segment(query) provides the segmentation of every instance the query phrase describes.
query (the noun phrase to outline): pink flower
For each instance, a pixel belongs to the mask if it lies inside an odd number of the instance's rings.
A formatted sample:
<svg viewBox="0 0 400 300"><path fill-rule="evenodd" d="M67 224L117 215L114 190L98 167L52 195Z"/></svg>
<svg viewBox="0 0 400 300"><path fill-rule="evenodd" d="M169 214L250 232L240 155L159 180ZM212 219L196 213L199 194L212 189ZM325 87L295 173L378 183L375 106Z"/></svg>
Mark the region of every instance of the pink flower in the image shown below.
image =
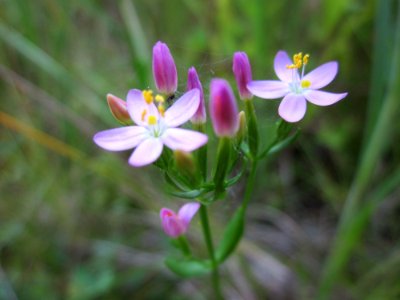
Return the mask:
<svg viewBox="0 0 400 300"><path fill-rule="evenodd" d="M199 89L200 93L200 101L199 106L196 112L192 118L191 119L192 123L197 124L204 124L206 121L206 114L204 97L203 90L202 86L195 68L191 67L188 72L187 87L187 91L191 90L195 88Z"/></svg>
<svg viewBox="0 0 400 300"><path fill-rule="evenodd" d="M280 80L252 81L247 86L250 91L255 95L261 98L268 99L274 99L283 97L279 107L279 115L285 120L289 122L295 122L299 121L305 116L307 101L320 106L327 106L335 103L347 96L347 93L331 93L318 90L329 84L335 77L338 71L338 62L332 61L324 64L304 75L305 66L308 62L309 56L301 53L294 55L293 63L285 51L279 51L276 55L274 61L274 66L275 72ZM301 74L298 73L301 67Z"/></svg>
<svg viewBox="0 0 400 300"><path fill-rule="evenodd" d="M233 71L237 84L241 100L251 99L253 96L247 88L247 84L252 81L252 75L251 66L247 54L244 52L235 52L233 59Z"/></svg>
<svg viewBox="0 0 400 300"><path fill-rule="evenodd" d="M195 202L191 202L186 204L182 206L177 214L173 211L167 208L162 208L160 212L160 216L163 228L166 234L174 238L175 238L185 233L188 229L191 220L194 216L198 210L201 204Z"/></svg>
<svg viewBox="0 0 400 300"><path fill-rule="evenodd" d="M200 98L198 89L192 90L186 93L180 98L168 109L164 112L164 100L162 96L158 95L154 98L151 91L142 91L134 89L129 91L127 98L127 109L131 118L137 126L129 126L102 131L96 134L93 139L96 144L106 150L113 151L121 151L136 148L129 159L129 164L135 167L141 167L152 163L158 159L162 152L164 145L173 150L180 150L190 152L204 145L208 140L207 135L191 130L176 128L189 120L195 113L199 104ZM158 103L157 107L154 102Z"/></svg>
<svg viewBox="0 0 400 300"><path fill-rule="evenodd" d="M161 93L168 95L174 94L177 89L177 72L174 60L167 45L159 41L153 46L153 56L152 65L153 75L157 89Z"/></svg>
<svg viewBox="0 0 400 300"><path fill-rule="evenodd" d="M126 102L123 100L111 94L107 94L107 101L111 112L114 117L121 123L125 125L129 125L133 123L129 115L127 108Z"/></svg>
<svg viewBox="0 0 400 300"><path fill-rule="evenodd" d="M210 86L210 115L215 132L217 136L222 137L234 137L238 129L239 122L238 121L238 110L235 98L232 90L229 84L226 80L222 79L212 79Z"/></svg>

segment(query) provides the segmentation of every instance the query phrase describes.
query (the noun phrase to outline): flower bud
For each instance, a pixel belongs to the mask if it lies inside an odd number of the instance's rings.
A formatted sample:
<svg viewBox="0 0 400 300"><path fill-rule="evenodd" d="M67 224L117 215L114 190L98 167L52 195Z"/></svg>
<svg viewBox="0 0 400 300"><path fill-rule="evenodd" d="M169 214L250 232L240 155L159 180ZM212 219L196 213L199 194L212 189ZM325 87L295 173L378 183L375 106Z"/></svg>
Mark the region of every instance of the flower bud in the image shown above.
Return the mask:
<svg viewBox="0 0 400 300"><path fill-rule="evenodd" d="M191 67L188 72L187 87L187 91L191 90L195 88L199 89L200 93L200 101L198 109L191 119L191 122L195 124L202 124L206 123L206 116L205 105L203 89L197 73L195 68Z"/></svg>
<svg viewBox="0 0 400 300"><path fill-rule="evenodd" d="M121 123L125 125L129 125L133 123L127 110L127 105L125 101L111 94L107 94L107 100L109 108L111 112L115 119L116 119Z"/></svg>
<svg viewBox="0 0 400 300"><path fill-rule="evenodd" d="M153 54L152 67L153 75L157 89L161 93L168 95L174 94L177 88L177 72L174 60L167 45L159 41L154 45L153 50Z"/></svg>
<svg viewBox="0 0 400 300"><path fill-rule="evenodd" d="M253 96L247 88L247 84L252 80L252 75L251 66L247 54L244 52L235 52L233 59L233 71L237 84L241 100L247 100L252 98Z"/></svg>
<svg viewBox="0 0 400 300"><path fill-rule="evenodd" d="M235 98L232 90L229 84L226 80L222 79L212 79L210 86L210 117L211 117L214 130L217 136L222 137L234 137L238 129L238 110Z"/></svg>
<svg viewBox="0 0 400 300"><path fill-rule="evenodd" d="M185 174L192 176L194 176L196 169L196 167L193 159L193 155L189 152L187 152L179 150L175 150L174 152L174 156L176 164L178 170Z"/></svg>
<svg viewBox="0 0 400 300"><path fill-rule="evenodd" d="M243 140L246 135L247 130L247 126L246 115L244 111L240 111L238 118L239 120L239 128L236 136L237 140L237 143L240 144Z"/></svg>

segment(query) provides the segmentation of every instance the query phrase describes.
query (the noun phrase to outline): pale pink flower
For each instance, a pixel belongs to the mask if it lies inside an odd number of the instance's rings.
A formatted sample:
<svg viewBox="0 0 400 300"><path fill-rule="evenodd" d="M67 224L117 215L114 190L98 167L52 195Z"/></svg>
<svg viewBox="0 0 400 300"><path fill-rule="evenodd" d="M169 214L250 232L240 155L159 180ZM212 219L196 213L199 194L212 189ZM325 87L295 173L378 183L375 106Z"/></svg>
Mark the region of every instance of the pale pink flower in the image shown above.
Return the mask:
<svg viewBox="0 0 400 300"><path fill-rule="evenodd" d="M332 93L319 90L333 81L338 71L338 63L334 61L328 62L318 67L307 74L304 75L304 68L308 61L308 54L303 57L301 53L295 55L293 62L285 51L279 51L276 55L274 61L274 67L276 75L281 80L251 81L247 86L251 93L261 98L268 99L274 99L283 97L278 110L280 116L285 120L289 122L296 122L301 120L304 116L306 111L307 101L319 106L327 106L335 103L347 96L348 93ZM301 74L298 73L301 67Z"/></svg>
<svg viewBox="0 0 400 300"><path fill-rule="evenodd" d="M166 234L174 238L178 237L183 234L187 231L191 220L197 212L201 204L195 202L191 202L184 205L180 208L178 214L171 210L167 208L162 208L160 212L160 216L163 228Z"/></svg>
<svg viewBox="0 0 400 300"><path fill-rule="evenodd" d="M152 94L147 91L143 92L139 90L134 89L129 91L127 98L127 109L132 120L138 126L129 126L102 131L96 134L93 139L96 144L106 150L113 151L121 151L136 148L129 159L129 164L135 167L141 167L152 163L158 159L162 152L164 145L173 150L180 150L188 152L192 151L204 145L208 140L207 135L191 130L176 128L189 120L195 113L199 104L200 98L198 89L194 89L186 93L180 98L168 109L164 113L163 98L154 97L160 101L158 108L154 103Z"/></svg>

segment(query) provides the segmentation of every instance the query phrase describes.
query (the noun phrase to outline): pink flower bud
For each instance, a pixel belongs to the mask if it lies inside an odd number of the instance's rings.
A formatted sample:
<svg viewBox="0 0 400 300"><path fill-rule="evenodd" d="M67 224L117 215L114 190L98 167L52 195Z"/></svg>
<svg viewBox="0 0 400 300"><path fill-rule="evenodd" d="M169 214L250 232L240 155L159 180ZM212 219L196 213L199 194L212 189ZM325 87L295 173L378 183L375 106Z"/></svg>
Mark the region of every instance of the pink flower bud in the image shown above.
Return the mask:
<svg viewBox="0 0 400 300"><path fill-rule="evenodd" d="M123 124L128 125L133 123L131 119L127 109L127 105L125 101L111 94L107 94L107 100L109 108L112 114L119 122Z"/></svg>
<svg viewBox="0 0 400 300"><path fill-rule="evenodd" d="M197 212L201 204L195 202L191 202L186 204L182 206L177 214L173 211L167 208L162 208L160 212L160 216L163 228L166 234L174 238L178 237L186 232L189 226L191 220Z"/></svg>
<svg viewBox="0 0 400 300"><path fill-rule="evenodd" d="M238 110L235 98L232 90L229 84L226 80L222 79L212 79L210 86L210 114L215 132L217 136L222 137L234 137L238 129Z"/></svg>
<svg viewBox="0 0 400 300"><path fill-rule="evenodd" d="M251 99L253 95L251 93L247 88L247 84L252 80L252 75L251 66L247 54L244 52L235 52L233 59L233 71L237 84L241 100Z"/></svg>
<svg viewBox="0 0 400 300"><path fill-rule="evenodd" d="M191 122L195 124L204 124L206 121L206 114L204 96L203 89L197 73L195 68L191 67L188 72L187 89L187 91L197 88L200 92L200 101L199 106L196 112L192 118L191 117Z"/></svg>
<svg viewBox="0 0 400 300"><path fill-rule="evenodd" d="M152 65L153 75L157 89L161 93L168 95L174 94L177 88L177 72L174 60L167 45L159 41L154 45L153 50L153 56Z"/></svg>

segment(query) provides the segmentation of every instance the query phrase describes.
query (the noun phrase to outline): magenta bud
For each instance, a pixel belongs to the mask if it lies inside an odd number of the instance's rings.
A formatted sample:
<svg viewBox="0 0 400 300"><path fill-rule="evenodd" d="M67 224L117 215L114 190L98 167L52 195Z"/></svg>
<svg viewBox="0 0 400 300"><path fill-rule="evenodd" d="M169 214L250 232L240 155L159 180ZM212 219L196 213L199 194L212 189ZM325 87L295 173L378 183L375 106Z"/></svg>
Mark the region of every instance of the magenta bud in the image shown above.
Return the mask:
<svg viewBox="0 0 400 300"><path fill-rule="evenodd" d="M238 129L238 110L235 98L232 90L229 84L226 80L222 79L212 79L210 86L210 114L214 130L217 136L222 137L234 137Z"/></svg>
<svg viewBox="0 0 400 300"><path fill-rule="evenodd" d="M206 114L204 96L203 89L197 73L195 68L191 67L188 72L187 87L187 91L197 88L200 92L200 101L199 106L196 112L191 119L191 122L195 124L202 124L206 123Z"/></svg>
<svg viewBox="0 0 400 300"><path fill-rule="evenodd" d="M133 123L127 109L127 103L123 100L111 94L107 94L107 100L109 108L113 116L121 123L125 125L129 125Z"/></svg>
<svg viewBox="0 0 400 300"><path fill-rule="evenodd" d="M247 89L247 85L252 79L252 75L251 66L247 54L244 52L235 52L233 59L233 71L237 84L241 100L251 99L253 96L251 92Z"/></svg>
<svg viewBox="0 0 400 300"><path fill-rule="evenodd" d="M176 238L185 233L188 229L190 223L192 219L197 212L201 204L195 202L191 202L186 204L182 206L177 214L173 211L167 208L162 208L160 212L160 216L162 225L165 233L171 237Z"/></svg>
<svg viewBox="0 0 400 300"><path fill-rule="evenodd" d="M177 72L174 60L167 45L159 41L153 46L153 56L152 65L153 75L157 89L161 93L168 95L174 94L177 89Z"/></svg>

